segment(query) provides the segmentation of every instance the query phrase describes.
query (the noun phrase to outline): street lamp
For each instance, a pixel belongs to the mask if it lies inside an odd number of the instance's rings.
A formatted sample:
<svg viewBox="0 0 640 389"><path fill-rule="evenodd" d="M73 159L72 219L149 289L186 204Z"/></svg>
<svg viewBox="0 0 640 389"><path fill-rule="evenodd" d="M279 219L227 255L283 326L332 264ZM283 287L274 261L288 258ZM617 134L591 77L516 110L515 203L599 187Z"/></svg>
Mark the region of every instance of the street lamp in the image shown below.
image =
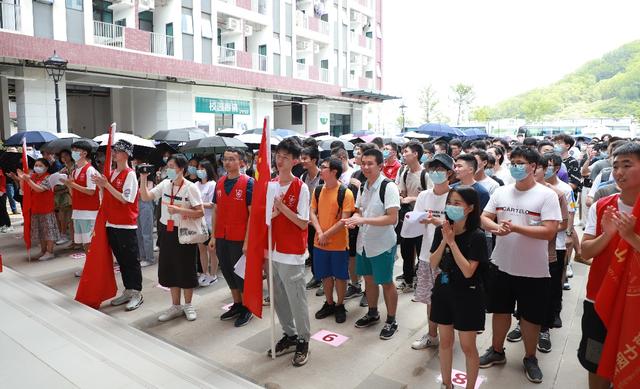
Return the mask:
<svg viewBox="0 0 640 389"><path fill-rule="evenodd" d="M401 132L404 132L405 128L405 109L408 107L403 103L398 107L401 109L402 123L402 127Z"/></svg>
<svg viewBox="0 0 640 389"><path fill-rule="evenodd" d="M60 114L60 102L58 84L62 78L64 74L67 67L68 61L64 59L57 55L56 51L54 49L54 55L44 61L44 65L48 75L53 79L55 87L56 120L56 127L57 133L61 133Z"/></svg>

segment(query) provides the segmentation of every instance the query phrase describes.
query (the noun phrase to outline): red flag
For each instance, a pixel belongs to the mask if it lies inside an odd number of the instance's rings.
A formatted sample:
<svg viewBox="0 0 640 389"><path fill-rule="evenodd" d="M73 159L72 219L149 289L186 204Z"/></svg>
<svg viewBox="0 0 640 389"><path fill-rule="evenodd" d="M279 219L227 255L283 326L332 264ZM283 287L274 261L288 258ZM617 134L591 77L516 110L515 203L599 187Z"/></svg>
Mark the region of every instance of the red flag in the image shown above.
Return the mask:
<svg viewBox="0 0 640 389"><path fill-rule="evenodd" d="M117 287L113 267L113 262L112 251L107 238L106 227L106 209L101 204L95 223L93 234L82 273L75 299L80 302L98 310L102 302L115 296L117 292ZM103 170L105 176L110 179L111 173L111 148L116 126L114 122L110 127L105 162Z"/></svg>
<svg viewBox="0 0 640 389"><path fill-rule="evenodd" d="M256 317L262 317L263 281L262 275L264 260L264 254L267 243L266 204L267 187L270 180L270 168L271 164L269 131L267 127L267 118L264 118L262 137L258 155L256 171L256 181L253 188L252 202L249 223L248 244L246 256L243 303Z"/></svg>
<svg viewBox="0 0 640 389"><path fill-rule="evenodd" d="M2 259L2 255L0 255L0 272L4 271L3 270Z"/></svg>
<svg viewBox="0 0 640 389"><path fill-rule="evenodd" d="M31 225L31 188L26 182L22 184L23 194L22 206L23 220L23 237L27 250L30 250L32 244L31 239L30 227ZM27 154L26 135L22 140L22 169L25 174L29 174L29 170Z"/></svg>
<svg viewBox="0 0 640 389"><path fill-rule="evenodd" d="M607 329L607 333L598 367L597 374L612 381L616 389L630 389L640 388L640 313L638 309L640 305L640 255L625 239L620 239L614 256L611 260L606 275L595 299L595 309ZM632 214L640 220L640 198L635 203ZM636 222L635 231L637 235L640 231L640 224Z"/></svg>

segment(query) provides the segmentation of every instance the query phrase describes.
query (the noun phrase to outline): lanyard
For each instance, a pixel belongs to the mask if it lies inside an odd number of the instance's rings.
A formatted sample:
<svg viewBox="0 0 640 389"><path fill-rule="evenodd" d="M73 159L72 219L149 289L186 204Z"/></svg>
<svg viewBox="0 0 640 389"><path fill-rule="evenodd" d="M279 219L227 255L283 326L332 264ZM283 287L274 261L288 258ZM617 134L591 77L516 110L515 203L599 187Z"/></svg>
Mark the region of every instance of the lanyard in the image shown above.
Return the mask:
<svg viewBox="0 0 640 389"><path fill-rule="evenodd" d="M184 181L183 181L178 188L178 189L174 195L173 191L173 187L174 185L172 183L171 194L170 201L170 205L173 205L174 203L175 198L181 189L184 184Z"/></svg>

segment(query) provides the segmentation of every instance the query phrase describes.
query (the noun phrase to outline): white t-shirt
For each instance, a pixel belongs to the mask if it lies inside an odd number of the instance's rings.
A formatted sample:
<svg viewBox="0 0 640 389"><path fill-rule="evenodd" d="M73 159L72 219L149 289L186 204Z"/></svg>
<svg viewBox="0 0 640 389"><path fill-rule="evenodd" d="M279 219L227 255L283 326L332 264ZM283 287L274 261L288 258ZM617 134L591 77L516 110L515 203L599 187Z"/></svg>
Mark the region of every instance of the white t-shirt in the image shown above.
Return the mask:
<svg viewBox="0 0 640 389"><path fill-rule="evenodd" d="M510 184L514 184L515 180L511 175L508 165L505 161L501 166L500 170L499 170L495 172L495 176L503 181L505 186Z"/></svg>
<svg viewBox="0 0 640 389"><path fill-rule="evenodd" d="M484 211L496 215L496 223L509 220L515 225L532 226L540 225L544 221L561 221L562 217L557 194L551 189L541 184L537 184L527 191L520 191L513 185L509 185L498 188L494 193L485 207ZM533 238L517 233L511 233L505 236L497 236L494 250L491 257L500 270L511 275L538 278L550 277L548 262L548 241Z"/></svg>
<svg viewBox="0 0 640 389"><path fill-rule="evenodd" d="M201 194L202 204L211 203L215 194L216 182L212 180L204 184L200 181L194 183ZM204 216L206 221L210 231L212 227L212 208L204 208Z"/></svg>
<svg viewBox="0 0 640 389"><path fill-rule="evenodd" d="M445 217L445 208L448 195L448 192L441 195L435 195L431 189L421 192L418 196L414 207L414 211L423 211L429 213L430 211L433 217L444 221ZM419 260L426 262L430 262L430 252L434 234L436 227L432 224L425 224L425 231L422 238L421 250L420 251Z"/></svg>
<svg viewBox="0 0 640 389"><path fill-rule="evenodd" d="M500 185L493 179L487 176L485 179L478 181L487 191L491 195L493 194L496 189L500 187Z"/></svg>
<svg viewBox="0 0 640 389"><path fill-rule="evenodd" d="M122 190L122 196L124 200L130 203L134 203L138 192L138 182L134 170L132 170L127 174ZM131 225L117 225L106 222L106 227L110 227L124 229L137 229L137 224ZM114 170L111 175L110 181L113 182L120 173L120 171Z"/></svg>
<svg viewBox="0 0 640 389"><path fill-rule="evenodd" d="M307 185L304 182L300 190L297 207L297 216L302 220L309 221L310 195L309 190ZM278 252L276 247L274 247L272 259L276 262L292 265L304 265L306 257L306 255L288 254ZM291 184L283 185L285 186L280 185L277 196L282 196L287 192Z"/></svg>
<svg viewBox="0 0 640 389"><path fill-rule="evenodd" d="M160 223L166 226L169 219L174 221L175 226L178 226L181 218L180 214L169 215L167 206L170 204L172 196L175 199L173 204L190 209L202 205L202 200L200 192L194 183L184 179L182 186L174 186L172 181L165 179L152 189L150 193L156 201L160 199L161 208Z"/></svg>
<svg viewBox="0 0 640 389"><path fill-rule="evenodd" d="M72 219L79 220L95 220L99 211L95 210L96 211L88 210L80 210L72 209ZM91 165L86 172L86 177L87 181L86 184L86 188L92 190L98 190L95 183L92 179L93 175L98 175L98 171ZM73 172L73 179L76 181L81 171L84 166L81 168L76 168Z"/></svg>
<svg viewBox="0 0 640 389"><path fill-rule="evenodd" d="M351 177L357 171L352 167L348 167L347 170L342 173L339 179L339 181L345 185L349 185Z"/></svg>
<svg viewBox="0 0 640 389"><path fill-rule="evenodd" d="M558 178L557 183L554 187L559 190L563 193L567 204L567 211L570 213L576 213L576 204L574 198L573 191L570 185L559 179ZM556 240L556 250L566 250L566 240L567 238L566 231L562 231L557 233ZM570 230L572 226L568 226L566 230Z"/></svg>
<svg viewBox="0 0 640 389"><path fill-rule="evenodd" d="M584 233L589 235L596 236L597 216L597 202L591 205L589 210L585 226ZM619 197L618 199L618 211L627 215L631 215L633 211L633 206L625 205Z"/></svg>

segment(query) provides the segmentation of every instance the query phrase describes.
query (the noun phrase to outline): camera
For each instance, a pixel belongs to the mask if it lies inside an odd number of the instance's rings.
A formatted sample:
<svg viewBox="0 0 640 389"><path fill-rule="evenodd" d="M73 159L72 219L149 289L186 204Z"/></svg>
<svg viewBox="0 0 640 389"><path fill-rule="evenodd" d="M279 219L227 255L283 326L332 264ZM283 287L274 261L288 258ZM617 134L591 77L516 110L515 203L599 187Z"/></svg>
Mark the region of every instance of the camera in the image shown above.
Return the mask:
<svg viewBox="0 0 640 389"><path fill-rule="evenodd" d="M155 166L150 164L141 164L136 167L136 169L138 174L151 174L154 172L155 168Z"/></svg>

